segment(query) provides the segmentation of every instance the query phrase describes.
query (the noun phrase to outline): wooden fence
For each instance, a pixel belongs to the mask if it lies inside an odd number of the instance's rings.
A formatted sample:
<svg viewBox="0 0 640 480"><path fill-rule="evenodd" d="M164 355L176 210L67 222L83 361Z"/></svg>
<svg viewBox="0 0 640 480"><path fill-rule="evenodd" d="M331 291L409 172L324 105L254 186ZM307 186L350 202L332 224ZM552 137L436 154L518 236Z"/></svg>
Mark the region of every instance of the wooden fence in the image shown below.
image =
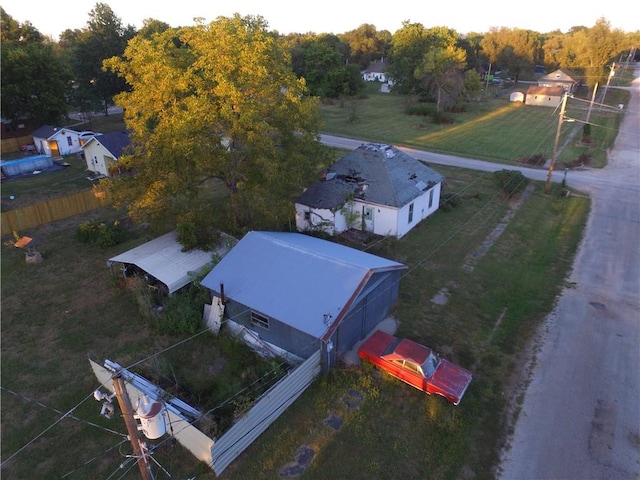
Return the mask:
<svg viewBox="0 0 640 480"><path fill-rule="evenodd" d="M19 233L23 230L66 218L93 210L105 205L103 201L97 198L92 190L87 190L74 194L42 202L6 212L1 213L1 236L8 235L15 231Z"/></svg>

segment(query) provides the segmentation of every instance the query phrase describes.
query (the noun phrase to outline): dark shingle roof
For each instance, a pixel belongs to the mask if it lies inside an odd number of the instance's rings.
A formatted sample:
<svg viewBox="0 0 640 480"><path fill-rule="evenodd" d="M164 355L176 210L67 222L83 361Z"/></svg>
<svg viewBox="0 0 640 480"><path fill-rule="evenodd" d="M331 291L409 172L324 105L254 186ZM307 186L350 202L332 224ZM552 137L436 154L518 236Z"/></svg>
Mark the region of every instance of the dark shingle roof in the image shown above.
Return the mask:
<svg viewBox="0 0 640 480"><path fill-rule="evenodd" d="M99 135L91 138L83 147L83 148L95 141L103 145L110 153L114 155L114 158L119 158L123 153L124 149L128 147L131 142L128 132L124 131L114 132Z"/></svg>
<svg viewBox="0 0 640 480"><path fill-rule="evenodd" d="M34 131L31 135L33 137L49 139L57 133L63 130L70 132L75 132L74 130L67 128L60 127L56 127L49 125L43 125Z"/></svg>
<svg viewBox="0 0 640 480"><path fill-rule="evenodd" d="M315 208L336 209L343 205L350 194L365 202L389 206L399 208L421 195L426 190L443 181L444 177L439 173L424 164L392 146L380 144L364 144L336 162L329 170L325 179L310 186L295 202Z"/></svg>

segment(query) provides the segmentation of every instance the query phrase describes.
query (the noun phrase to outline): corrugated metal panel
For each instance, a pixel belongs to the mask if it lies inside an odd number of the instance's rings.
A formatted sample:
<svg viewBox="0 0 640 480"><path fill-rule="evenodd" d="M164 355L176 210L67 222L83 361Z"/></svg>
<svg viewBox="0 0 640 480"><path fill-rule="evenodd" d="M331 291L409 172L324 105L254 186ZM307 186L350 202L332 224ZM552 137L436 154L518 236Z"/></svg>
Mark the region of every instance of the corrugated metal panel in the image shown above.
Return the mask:
<svg viewBox="0 0 640 480"><path fill-rule="evenodd" d="M250 231L217 265L200 283L218 295L223 283L226 296L236 302L293 327L315 338L322 338L332 320L337 319L361 286L362 282L370 272L405 269L405 265L330 241L298 233ZM271 342L277 344L277 340L272 338Z"/></svg>
<svg viewBox="0 0 640 480"><path fill-rule="evenodd" d="M213 461L213 468L216 475L220 475L228 466L235 459L274 421L296 400L320 373L321 352L319 350L286 377L281 380L265 394L261 400L239 421L216 442L211 450Z"/></svg>

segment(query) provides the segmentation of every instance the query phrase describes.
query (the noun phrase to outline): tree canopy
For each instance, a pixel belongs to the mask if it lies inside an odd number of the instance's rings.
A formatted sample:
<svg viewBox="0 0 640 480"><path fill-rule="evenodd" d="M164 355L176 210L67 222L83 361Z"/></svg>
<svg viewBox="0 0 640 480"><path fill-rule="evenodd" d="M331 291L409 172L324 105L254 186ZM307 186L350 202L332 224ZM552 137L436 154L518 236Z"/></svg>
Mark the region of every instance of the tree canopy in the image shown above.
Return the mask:
<svg viewBox="0 0 640 480"><path fill-rule="evenodd" d="M2 115L5 120L14 121L31 119L43 123L55 123L67 113L67 98L70 90L71 72L61 60L50 43L28 22L21 25L0 8L2 45L1 58L1 80L2 84L1 105Z"/></svg>
<svg viewBox="0 0 640 480"><path fill-rule="evenodd" d="M231 226L249 228L279 225L290 219L293 211L292 194L297 193L316 169L324 149L318 141L321 119L317 101L306 94L305 82L293 73L287 53L281 48L262 17L248 16L242 17L237 14L230 18L221 17L212 23L177 29L169 29L148 37L138 36L131 40L122 58L115 57L105 61L105 67L123 77L132 88L114 98L116 103L124 108L124 118L135 147L134 153L121 159L119 163L133 174L129 176L108 179L101 185L111 193L116 204L126 206L130 214L136 218L153 221L164 219L178 224L210 222L217 212L210 200L211 179L220 180L229 193Z"/></svg>

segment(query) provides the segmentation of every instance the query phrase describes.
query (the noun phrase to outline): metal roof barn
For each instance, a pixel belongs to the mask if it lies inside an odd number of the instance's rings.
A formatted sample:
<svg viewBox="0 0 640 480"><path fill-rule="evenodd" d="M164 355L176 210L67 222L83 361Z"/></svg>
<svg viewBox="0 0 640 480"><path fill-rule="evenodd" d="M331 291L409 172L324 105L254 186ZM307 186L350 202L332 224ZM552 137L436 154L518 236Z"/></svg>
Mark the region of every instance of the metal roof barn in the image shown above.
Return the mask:
<svg viewBox="0 0 640 480"><path fill-rule="evenodd" d="M363 293L374 275L407 269L405 265L329 241L298 233L252 231L245 235L238 243L202 281L203 285L219 295L224 288L224 296L292 327L316 339L322 339L350 309L358 296Z"/></svg>

